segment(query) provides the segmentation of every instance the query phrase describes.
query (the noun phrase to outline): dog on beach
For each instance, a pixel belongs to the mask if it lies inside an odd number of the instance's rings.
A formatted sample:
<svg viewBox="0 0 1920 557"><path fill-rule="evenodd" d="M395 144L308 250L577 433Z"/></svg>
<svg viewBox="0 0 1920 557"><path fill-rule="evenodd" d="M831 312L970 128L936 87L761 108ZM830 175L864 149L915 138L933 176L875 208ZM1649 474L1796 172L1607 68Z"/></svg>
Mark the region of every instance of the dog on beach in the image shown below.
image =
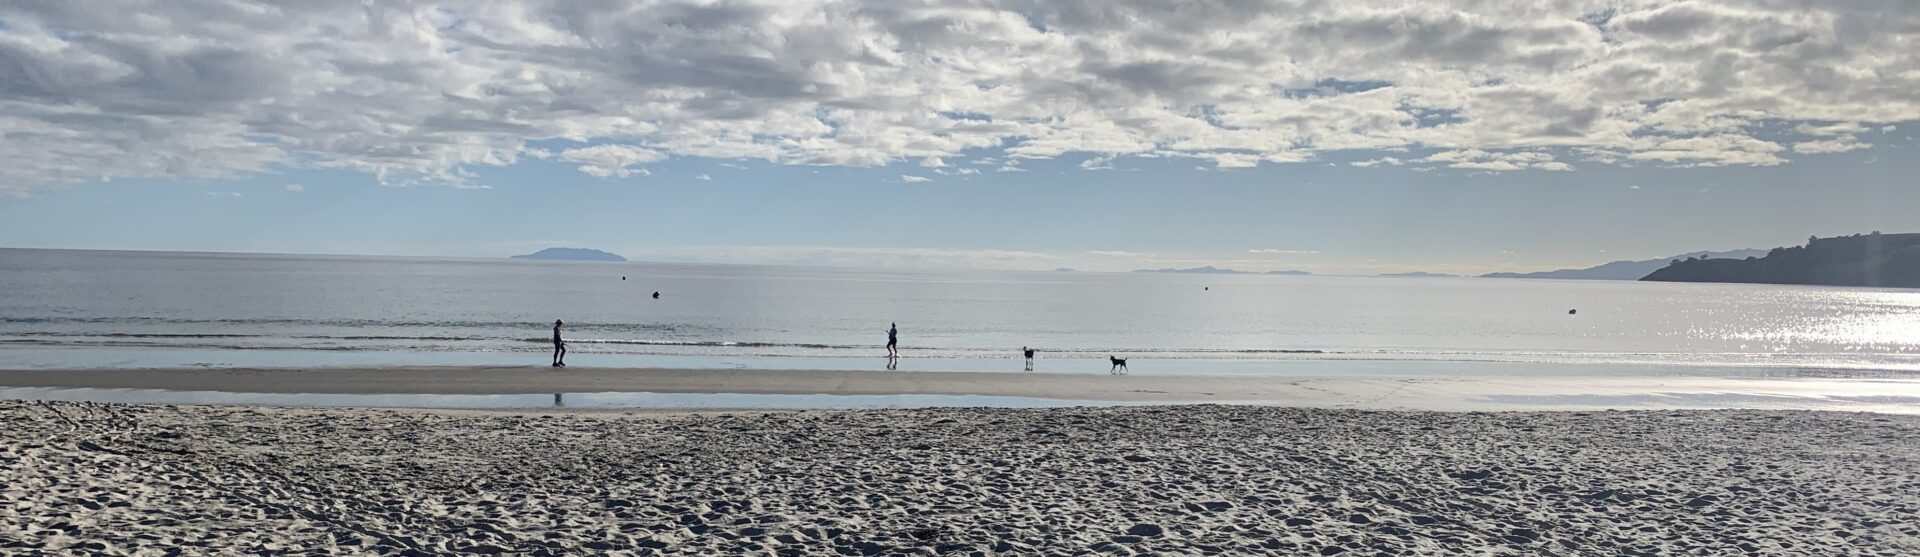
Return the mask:
<svg viewBox="0 0 1920 557"><path fill-rule="evenodd" d="M1117 375L1127 373L1127 359L1117 358L1110 355L1109 358L1112 365L1109 373Z"/></svg>

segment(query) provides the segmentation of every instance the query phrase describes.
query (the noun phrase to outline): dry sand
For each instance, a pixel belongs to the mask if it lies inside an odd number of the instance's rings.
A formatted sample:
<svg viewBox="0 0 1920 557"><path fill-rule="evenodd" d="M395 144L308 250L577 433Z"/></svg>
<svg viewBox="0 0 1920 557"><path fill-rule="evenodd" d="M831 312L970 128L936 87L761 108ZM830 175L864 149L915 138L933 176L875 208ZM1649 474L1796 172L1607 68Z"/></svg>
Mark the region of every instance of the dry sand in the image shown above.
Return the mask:
<svg viewBox="0 0 1920 557"><path fill-rule="evenodd" d="M402 554L483 553L566 554L1070 554L1871 555L1920 555L1920 418L1871 414L1759 411L1446 413L1203 406L1033 410L949 409L658 415L150 406L0 401L0 554Z"/></svg>

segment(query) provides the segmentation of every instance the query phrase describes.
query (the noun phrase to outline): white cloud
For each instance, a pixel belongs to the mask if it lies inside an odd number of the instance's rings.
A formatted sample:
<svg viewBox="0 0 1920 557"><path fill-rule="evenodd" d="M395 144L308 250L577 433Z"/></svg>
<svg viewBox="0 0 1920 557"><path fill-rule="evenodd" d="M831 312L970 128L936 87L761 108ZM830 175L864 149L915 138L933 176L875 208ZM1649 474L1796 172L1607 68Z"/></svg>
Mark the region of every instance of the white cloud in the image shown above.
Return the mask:
<svg viewBox="0 0 1920 557"><path fill-rule="evenodd" d="M287 184L285 187L286 191L293 192L304 192L304 186L297 184Z"/></svg>
<svg viewBox="0 0 1920 557"><path fill-rule="evenodd" d="M1842 122L1834 124L1818 126L1809 123L1796 126L1795 131L1804 135L1825 136L1851 135L1866 131L1866 127L1854 122Z"/></svg>
<svg viewBox="0 0 1920 557"><path fill-rule="evenodd" d="M1380 165L1397 166L1404 164L1404 161L1398 158L1388 156L1362 161L1351 162L1350 165L1357 167L1372 167Z"/></svg>
<svg viewBox="0 0 1920 557"><path fill-rule="evenodd" d="M694 180L703 181L711 181L712 177L707 174L702 174L695 176Z"/></svg>
<svg viewBox="0 0 1920 557"><path fill-rule="evenodd" d="M1563 170L1591 163L1688 166L1773 165L1805 153L1762 138L1777 126L1827 138L1919 118L1920 12L1901 2L1404 0L1329 3L1268 0L1201 2L1175 11L1154 0L1072 3L993 0L904 4L882 0L663 0L645 6L546 0L502 4L443 0L234 4L211 0L148 3L0 2L0 192L69 187L115 178L219 179L308 167L365 172L390 185L477 185L471 169L580 152L555 145L646 144L644 157L573 162L598 177L645 174L638 166L673 156L858 167L943 159L1004 147L1012 157L1095 156L1097 168L1119 156L1188 156L1226 167L1314 160L1325 152L1415 148L1496 153L1582 153L1565 161L1489 157L1446 162L1455 168Z"/></svg>
<svg viewBox="0 0 1920 557"><path fill-rule="evenodd" d="M907 183L921 183L934 181L933 179L921 176L913 175L907 175L903 174L900 178Z"/></svg>
<svg viewBox="0 0 1920 557"><path fill-rule="evenodd" d="M1858 141L1853 135L1846 136L1829 139L1801 142L1792 145L1792 150L1797 153L1808 154L1817 154L1838 153L1870 148L1870 144Z"/></svg>
<svg viewBox="0 0 1920 557"><path fill-rule="evenodd" d="M584 173L602 178L613 177L625 178L634 175L650 175L649 171L637 165L665 160L666 155L654 150L627 145L615 144L603 144L589 147L565 150L559 154L559 160L582 164L576 169Z"/></svg>
<svg viewBox="0 0 1920 557"><path fill-rule="evenodd" d="M1213 161L1217 169L1244 168L1256 167L1261 160L1261 156L1244 153L1205 153L1193 156Z"/></svg>
<svg viewBox="0 0 1920 557"><path fill-rule="evenodd" d="M1554 160L1552 155L1542 152L1494 152L1478 149L1443 151L1419 160L1428 163L1443 163L1449 168L1492 171L1496 172L1529 169L1556 171L1570 171L1574 168L1566 163Z"/></svg>
<svg viewBox="0 0 1920 557"><path fill-rule="evenodd" d="M926 168L942 168L948 166L941 157L935 156L923 158L919 165Z"/></svg>
<svg viewBox="0 0 1920 557"><path fill-rule="evenodd" d="M1246 251L1252 254L1319 254L1322 252L1315 250L1295 250L1268 248L1262 248L1260 249L1250 249Z"/></svg>

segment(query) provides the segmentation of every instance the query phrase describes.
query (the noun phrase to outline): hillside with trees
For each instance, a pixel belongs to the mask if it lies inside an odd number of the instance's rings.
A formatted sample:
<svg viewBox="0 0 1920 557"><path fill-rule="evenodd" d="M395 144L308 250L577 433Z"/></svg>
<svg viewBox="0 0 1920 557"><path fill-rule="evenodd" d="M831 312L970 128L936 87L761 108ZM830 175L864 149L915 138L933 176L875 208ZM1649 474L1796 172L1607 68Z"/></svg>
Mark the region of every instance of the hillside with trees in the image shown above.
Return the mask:
<svg viewBox="0 0 1920 557"><path fill-rule="evenodd" d="M1877 232L1830 238L1810 237L1807 245L1772 249L1765 256L1737 259L1691 258L1675 261L1641 279L1647 281L1758 283L1850 286L1920 288L1920 234L1883 234Z"/></svg>

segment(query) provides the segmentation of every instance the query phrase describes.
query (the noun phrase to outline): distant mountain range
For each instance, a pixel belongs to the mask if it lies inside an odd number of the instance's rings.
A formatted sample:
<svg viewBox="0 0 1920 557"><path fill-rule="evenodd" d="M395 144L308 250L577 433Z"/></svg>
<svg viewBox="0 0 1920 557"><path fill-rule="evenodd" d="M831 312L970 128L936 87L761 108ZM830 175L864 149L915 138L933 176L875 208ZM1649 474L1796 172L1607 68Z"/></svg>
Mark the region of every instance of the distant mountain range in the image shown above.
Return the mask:
<svg viewBox="0 0 1920 557"><path fill-rule="evenodd" d="M510 256L514 259L549 260L588 261L611 261L620 262L627 261L624 257L611 253L593 249L555 247L544 249L531 254Z"/></svg>
<svg viewBox="0 0 1920 557"><path fill-rule="evenodd" d="M1138 273L1173 273L1196 274L1256 274L1279 275L1312 275L1308 272L1293 270L1269 271L1264 273L1249 271L1242 271L1224 268L1218 268L1211 266L1198 267L1181 269L1176 268L1154 269L1141 269L1132 271Z"/></svg>
<svg viewBox="0 0 1920 557"><path fill-rule="evenodd" d="M1577 269L1564 269L1552 271L1525 273L1500 272L1480 275L1485 278L1571 279L1580 280L1639 280L1653 272L1667 266L1671 261L1689 258L1733 258L1758 257L1766 254L1766 250L1752 249L1741 249L1719 252L1707 251L1691 252L1670 257L1637 261L1616 261L1592 267Z"/></svg>
<svg viewBox="0 0 1920 557"><path fill-rule="evenodd" d="M1748 257L1743 259L1691 258L1676 261L1640 279L1647 281L1757 283L1879 287L1920 288L1920 234L1883 234L1876 233L1830 238L1810 238L1806 246L1776 248L1767 252L1764 257Z"/></svg>

